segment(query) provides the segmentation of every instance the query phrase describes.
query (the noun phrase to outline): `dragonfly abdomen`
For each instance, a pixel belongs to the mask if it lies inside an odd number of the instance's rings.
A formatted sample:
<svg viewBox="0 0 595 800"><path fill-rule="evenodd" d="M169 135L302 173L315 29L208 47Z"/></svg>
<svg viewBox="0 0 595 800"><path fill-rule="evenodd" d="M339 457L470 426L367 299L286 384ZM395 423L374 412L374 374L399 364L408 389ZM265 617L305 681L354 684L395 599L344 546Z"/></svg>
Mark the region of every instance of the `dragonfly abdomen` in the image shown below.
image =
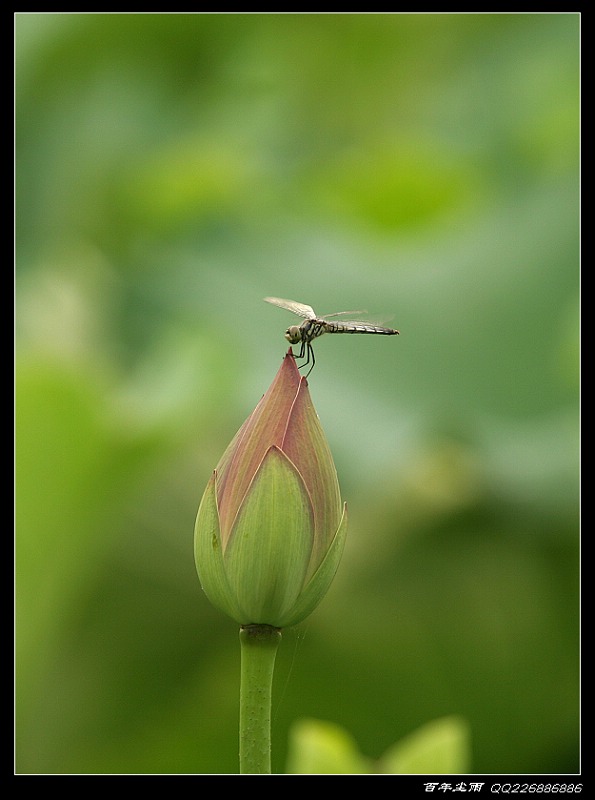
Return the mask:
<svg viewBox="0 0 595 800"><path fill-rule="evenodd" d="M324 326L327 333L353 333L370 334L393 335L399 334L399 331L394 329L362 323L350 322L335 322L325 321Z"/></svg>

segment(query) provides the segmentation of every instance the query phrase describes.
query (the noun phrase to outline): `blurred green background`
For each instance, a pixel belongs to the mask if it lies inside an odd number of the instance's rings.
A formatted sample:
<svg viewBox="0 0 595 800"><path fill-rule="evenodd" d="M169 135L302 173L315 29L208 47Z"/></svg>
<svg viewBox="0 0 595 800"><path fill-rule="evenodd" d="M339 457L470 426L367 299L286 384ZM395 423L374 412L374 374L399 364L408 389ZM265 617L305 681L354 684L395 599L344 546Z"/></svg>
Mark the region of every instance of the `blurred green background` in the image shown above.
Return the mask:
<svg viewBox="0 0 595 800"><path fill-rule="evenodd" d="M376 758L401 737L442 715L457 714L470 724L473 773L560 773L578 771L578 535L579 251L578 200L579 14L221 14L17 14L16 18L17 639L16 771L23 773L236 773L239 649L236 625L210 606L197 581L191 550L194 515L211 470L274 376L287 346L282 334L293 317L261 301L273 294L312 304L319 313L355 308L390 316L401 337L326 337L318 342L310 390L333 452L351 520L345 555L330 593L307 622L285 632L276 669L273 732L273 771L286 768L288 731L295 720L312 717L344 726L367 757Z"/></svg>

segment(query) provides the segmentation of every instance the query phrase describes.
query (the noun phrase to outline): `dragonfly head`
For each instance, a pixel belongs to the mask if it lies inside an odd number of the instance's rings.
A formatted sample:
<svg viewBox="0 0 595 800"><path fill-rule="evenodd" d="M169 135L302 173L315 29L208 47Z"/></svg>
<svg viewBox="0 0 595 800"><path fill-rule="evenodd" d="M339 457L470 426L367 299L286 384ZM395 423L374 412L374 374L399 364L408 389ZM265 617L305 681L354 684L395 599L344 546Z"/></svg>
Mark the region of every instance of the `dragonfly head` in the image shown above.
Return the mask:
<svg viewBox="0 0 595 800"><path fill-rule="evenodd" d="M296 344L302 341L302 335L301 330L299 326L290 326L285 333L285 338L292 344Z"/></svg>

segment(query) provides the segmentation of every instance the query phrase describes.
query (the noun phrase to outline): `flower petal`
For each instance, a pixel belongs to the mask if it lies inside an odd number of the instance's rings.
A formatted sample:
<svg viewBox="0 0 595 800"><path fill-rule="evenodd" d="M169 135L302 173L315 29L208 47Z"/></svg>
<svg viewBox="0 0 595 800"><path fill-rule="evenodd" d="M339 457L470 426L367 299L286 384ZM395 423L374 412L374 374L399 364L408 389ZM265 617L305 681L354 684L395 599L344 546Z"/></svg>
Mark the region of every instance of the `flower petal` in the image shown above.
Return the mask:
<svg viewBox="0 0 595 800"><path fill-rule="evenodd" d="M337 475L332 456L323 430L311 399L306 381L302 381L293 405L282 448L298 469L310 494L314 511L316 533L310 568L310 575L316 570L328 548L341 519L341 499Z"/></svg>
<svg viewBox="0 0 595 800"><path fill-rule="evenodd" d="M224 454L218 466L220 478L218 485L218 504L220 517L222 541L225 549L237 513L255 473L269 448L273 445L281 446L289 417L301 380L293 356L286 356L273 382L252 413L238 432Z"/></svg>
<svg viewBox="0 0 595 800"><path fill-rule="evenodd" d="M241 607L242 624L267 624L279 627L279 622L294 605L304 583L310 557L314 535L314 521L310 499L299 472L279 448L272 446L266 453L242 504L230 535L224 554L226 575Z"/></svg>
<svg viewBox="0 0 595 800"><path fill-rule="evenodd" d="M302 591L296 603L287 615L280 620L279 627L287 627L298 623L308 616L315 609L326 593L336 573L343 551L348 527L347 508L345 504L341 521L333 540L322 562L312 577Z"/></svg>
<svg viewBox="0 0 595 800"><path fill-rule="evenodd" d="M195 525L194 548L196 566L202 588L212 604L239 622L241 615L225 574L222 546L216 500L216 490L217 474L215 470L208 483L199 507Z"/></svg>

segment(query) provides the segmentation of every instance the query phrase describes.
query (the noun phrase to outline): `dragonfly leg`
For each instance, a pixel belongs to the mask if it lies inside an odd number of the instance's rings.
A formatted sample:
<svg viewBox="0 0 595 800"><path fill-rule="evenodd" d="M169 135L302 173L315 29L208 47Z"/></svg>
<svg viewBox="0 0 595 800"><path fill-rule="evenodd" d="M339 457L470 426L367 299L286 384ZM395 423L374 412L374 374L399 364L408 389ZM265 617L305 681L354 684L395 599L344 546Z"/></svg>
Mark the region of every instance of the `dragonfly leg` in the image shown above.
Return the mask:
<svg viewBox="0 0 595 800"><path fill-rule="evenodd" d="M307 351L307 359L304 365L304 367L311 363L310 370L303 376L307 378L312 371L314 367L315 363L315 358L313 349L309 341L306 345Z"/></svg>
<svg viewBox="0 0 595 800"><path fill-rule="evenodd" d="M310 368L306 374L305 377L309 375L313 368L315 363L315 359L313 349L309 341L303 340L302 339L299 353L295 357L297 361L305 358L305 362L299 365L299 369L304 368L311 364Z"/></svg>

